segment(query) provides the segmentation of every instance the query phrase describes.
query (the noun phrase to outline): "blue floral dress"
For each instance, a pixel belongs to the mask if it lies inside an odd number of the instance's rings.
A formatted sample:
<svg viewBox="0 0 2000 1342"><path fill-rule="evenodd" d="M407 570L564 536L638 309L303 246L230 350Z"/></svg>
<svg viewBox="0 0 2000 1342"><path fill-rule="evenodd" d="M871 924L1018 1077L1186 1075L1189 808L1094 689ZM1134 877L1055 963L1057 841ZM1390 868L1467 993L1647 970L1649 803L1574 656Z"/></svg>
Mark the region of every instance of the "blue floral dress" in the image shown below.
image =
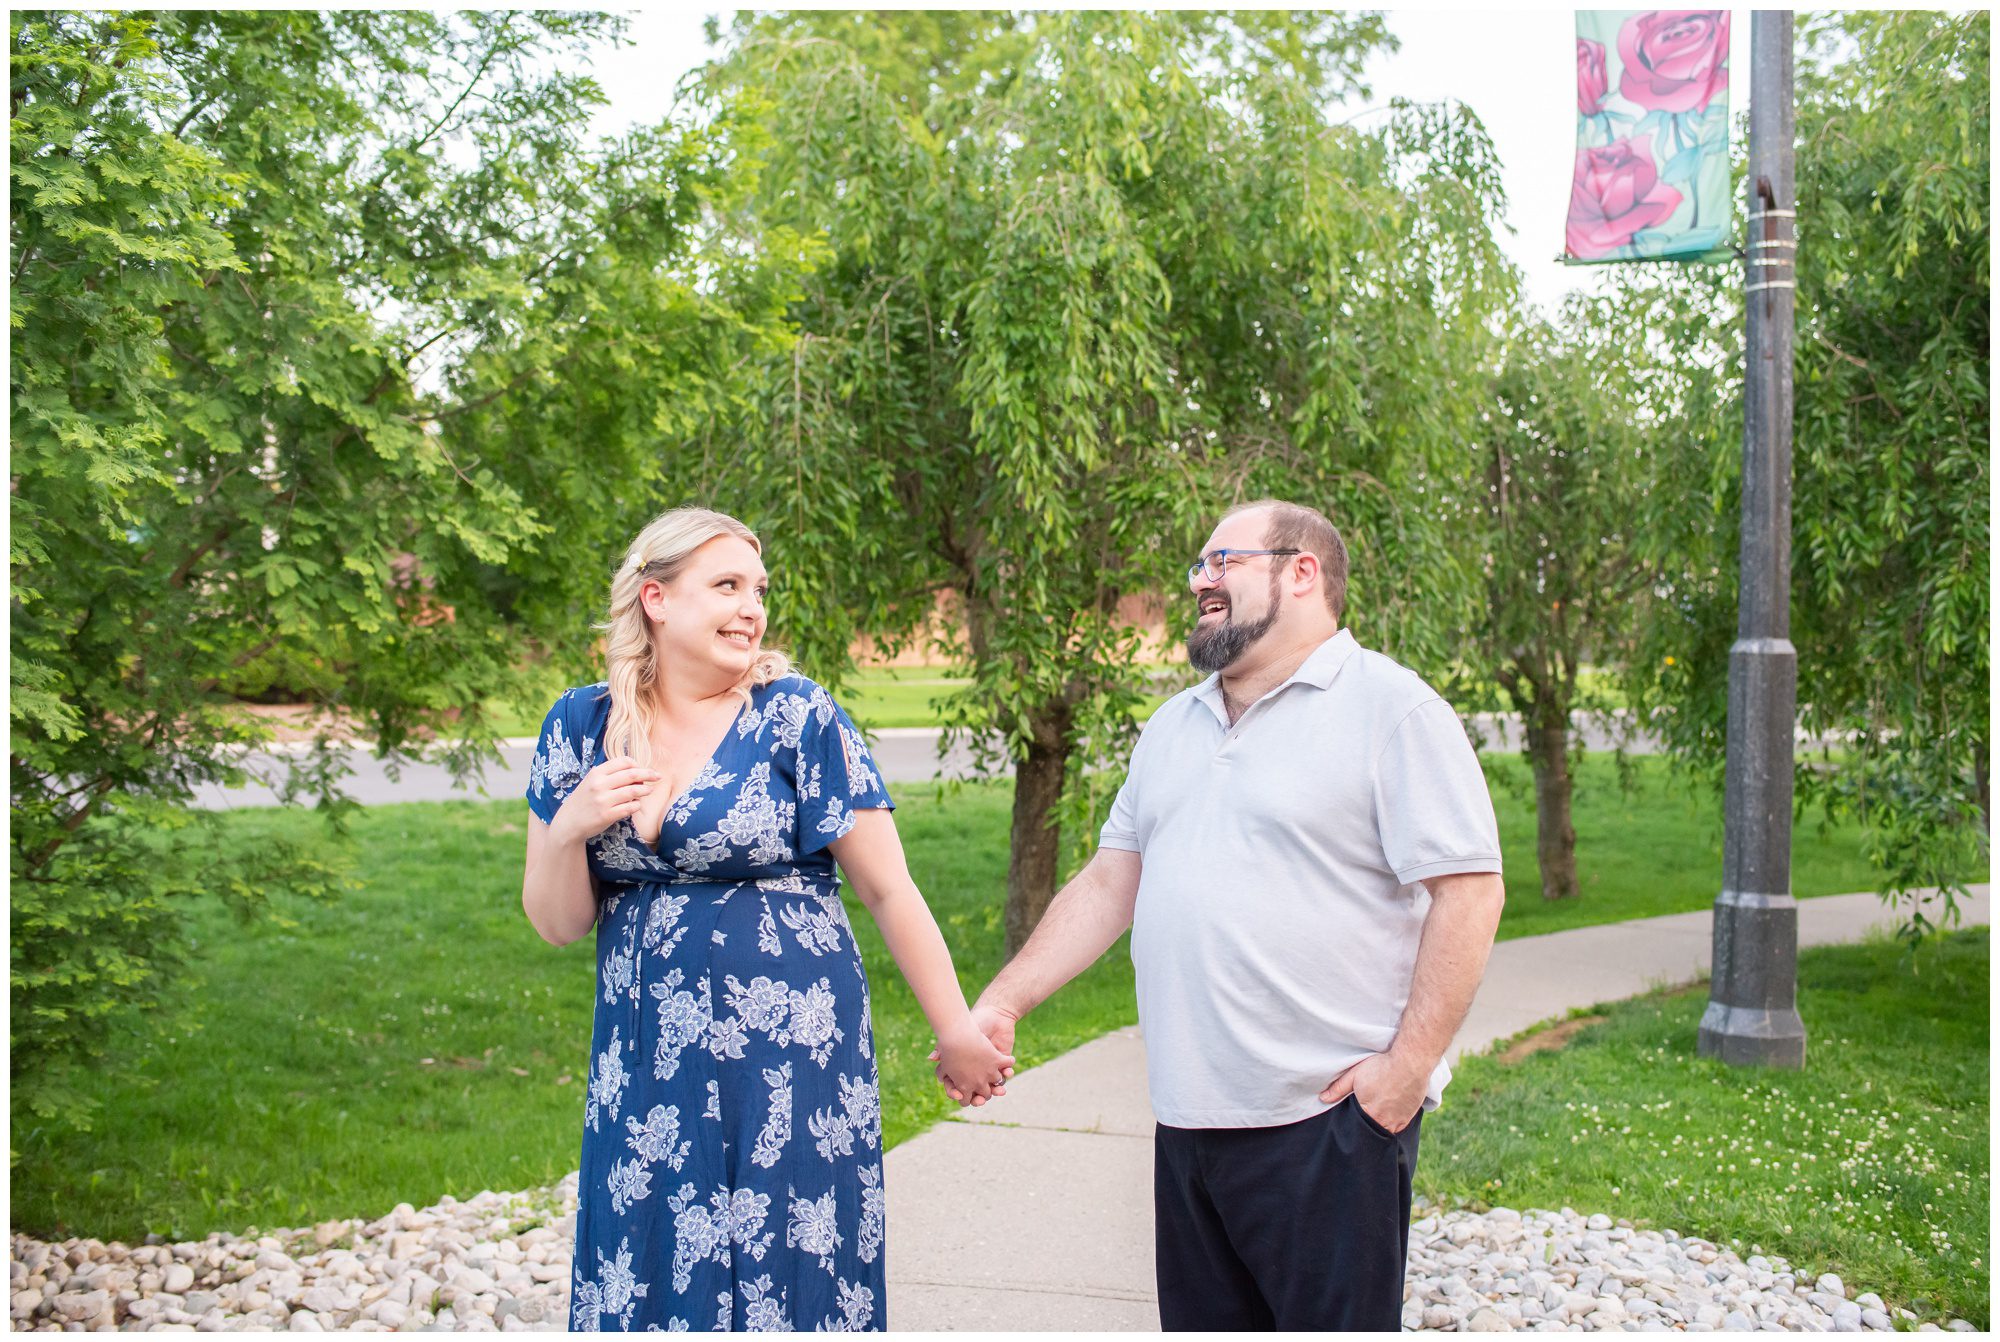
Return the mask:
<svg viewBox="0 0 2000 1342"><path fill-rule="evenodd" d="M841 901L829 843L851 830L857 809L893 807L860 733L822 687L797 675L758 688L688 790L669 805L656 846L642 842L628 818L587 842L588 863L599 889L597 997L585 1111L570 1309L572 1329L879 1330L885 1327L884 1199L878 1090L865 970ZM530 809L546 823L603 753L610 697L602 684L565 691L545 719L527 790Z"/></svg>

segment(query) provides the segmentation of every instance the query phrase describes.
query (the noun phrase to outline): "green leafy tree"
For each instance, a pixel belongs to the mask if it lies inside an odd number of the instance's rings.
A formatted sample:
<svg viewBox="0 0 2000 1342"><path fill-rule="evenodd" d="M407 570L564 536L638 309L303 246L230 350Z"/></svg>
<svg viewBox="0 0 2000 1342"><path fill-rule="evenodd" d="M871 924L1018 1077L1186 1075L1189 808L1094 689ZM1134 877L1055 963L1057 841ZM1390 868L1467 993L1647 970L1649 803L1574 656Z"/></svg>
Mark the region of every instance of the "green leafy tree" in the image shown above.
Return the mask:
<svg viewBox="0 0 2000 1342"><path fill-rule="evenodd" d="M1407 107L1359 127L1328 116L1386 35L1378 17L1322 14L816 14L743 17L698 86L707 98L761 104L769 138L756 192L730 224L746 232L781 227L824 240L827 255L790 311L798 341L766 374L760 402L699 447L703 483L763 525L780 560L777 623L806 662L837 681L859 632L900 646L920 637L941 596L953 616L944 650L973 682L945 704L953 726L1014 771L1015 805L1004 921L1010 949L1024 942L1058 883L1064 830L1084 843L1117 778L1085 767L1123 758L1145 677L1142 636L1120 603L1136 594L1167 594L1175 633L1182 632L1186 564L1220 510L1269 493L1316 502L1343 526L1353 550L1352 620L1363 637L1418 665L1443 665L1475 591L1436 505L1462 471L1498 323L1515 283L1492 241L1499 191L1487 137L1464 110Z"/></svg>
<svg viewBox="0 0 2000 1342"><path fill-rule="evenodd" d="M1955 885L1985 861L1990 820L1989 15L1857 12L1811 17L1801 24L1797 82L1799 248L1791 604L1801 727L1833 744L1799 758L1798 799L1860 816L1893 891ZM1724 756L1728 651L1734 636L1741 434L1742 299L1740 274L1719 270L1634 282L1677 390L1676 412L1658 430L1706 443L1712 466L1707 486L1658 500L1648 528L1664 576L1641 654L1631 661L1631 690L1682 756L1720 775Z"/></svg>
<svg viewBox="0 0 2000 1342"><path fill-rule="evenodd" d="M578 488L543 489L539 462L578 455L567 425L492 445L465 430L514 381L560 377L613 303L626 324L699 310L715 332L735 282L718 266L696 300L685 199L727 168L666 132L590 153L578 141L596 89L585 76L550 73L617 28L604 16L172 11L146 18L58 11L9 16L12 73L11 1038L16 1112L87 1117L72 1065L98 1052L112 1016L157 994L176 953L172 901L207 890L251 907L278 881L321 891L327 876L280 849L221 867L184 804L199 783L242 779L240 748L261 738L232 702L282 667L306 667L319 704L363 725L390 755L436 740L461 770L492 749L479 705L518 682L542 621L602 583L544 542L597 511ZM338 768L324 738L283 783L294 794L340 803ZM688 362L652 372L649 388L701 401L711 369ZM649 288L628 293L643 238L653 266Z"/></svg>
<svg viewBox="0 0 2000 1342"><path fill-rule="evenodd" d="M1642 330L1620 320L1619 301L1572 296L1560 326L1527 320L1511 336L1477 443L1480 455L1463 521L1464 536L1484 574L1484 595L1467 635L1466 673L1497 682L1521 720L1522 750L1533 775L1540 876L1545 899L1571 898L1579 894L1572 815L1572 757L1582 746L1571 730L1577 712L1605 708L1578 679L1585 663L1619 664L1627 654L1637 603L1648 598L1656 576L1636 523L1656 491L1681 488L1690 452L1679 441L1647 432L1656 415L1648 403L1654 385Z"/></svg>

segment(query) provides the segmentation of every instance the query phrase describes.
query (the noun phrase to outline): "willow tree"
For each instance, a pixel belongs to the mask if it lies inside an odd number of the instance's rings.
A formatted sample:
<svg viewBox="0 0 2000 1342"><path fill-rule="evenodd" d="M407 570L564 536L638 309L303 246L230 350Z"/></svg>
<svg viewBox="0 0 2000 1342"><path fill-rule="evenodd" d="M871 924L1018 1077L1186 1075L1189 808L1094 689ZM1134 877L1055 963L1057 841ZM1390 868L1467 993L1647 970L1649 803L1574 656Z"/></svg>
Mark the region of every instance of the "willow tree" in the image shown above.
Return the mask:
<svg viewBox="0 0 2000 1342"><path fill-rule="evenodd" d="M1558 324L1527 319L1511 334L1476 443L1480 454L1463 517L1464 541L1478 555L1484 595L1467 632L1466 669L1471 678L1496 682L1521 718L1522 751L1532 770L1537 821L1537 857L1544 898L1565 899L1579 894L1572 818L1574 714L1601 706L1579 678L1585 663L1624 664L1637 603L1649 600L1659 572L1639 523L1656 494L1684 490L1687 470L1702 464L1687 442L1659 433L1661 380L1652 368L1644 332L1621 301L1572 295Z"/></svg>
<svg viewBox="0 0 2000 1342"><path fill-rule="evenodd" d="M1267 492L1315 502L1342 524L1353 550L1352 621L1363 638L1420 665L1441 663L1474 589L1431 504L1443 479L1462 471L1496 322L1514 283L1492 240L1500 194L1488 139L1466 111L1409 107L1345 122L1331 115L1387 35L1377 17L1321 14L820 14L742 17L697 90L719 104L761 103L766 136L755 190L729 228L798 230L827 248L789 313L798 338L753 410L698 444L702 486L758 517L779 555L778 629L817 671L837 678L858 632L900 644L919 637L941 593L955 616L943 649L972 679L946 706L957 730L1002 744L1014 772L1014 810L1005 922L1010 950L1029 934L1058 883L1063 826L1082 843L1110 782L1086 766L1123 760L1144 678L1141 631L1120 610L1126 596L1163 593L1182 631L1186 564L1219 511Z"/></svg>

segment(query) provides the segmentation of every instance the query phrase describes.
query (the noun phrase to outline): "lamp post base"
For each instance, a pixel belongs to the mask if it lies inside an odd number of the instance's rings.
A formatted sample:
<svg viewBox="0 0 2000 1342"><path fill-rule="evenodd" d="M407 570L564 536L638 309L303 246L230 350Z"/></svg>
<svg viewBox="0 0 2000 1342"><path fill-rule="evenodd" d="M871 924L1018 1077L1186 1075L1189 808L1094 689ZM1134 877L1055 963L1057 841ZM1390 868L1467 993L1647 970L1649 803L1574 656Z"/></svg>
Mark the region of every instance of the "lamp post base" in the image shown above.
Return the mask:
<svg viewBox="0 0 2000 1342"><path fill-rule="evenodd" d="M1741 1066L1803 1067L1806 1031L1796 1008L1797 900L1791 895L1723 890L1713 906L1712 976L1710 998L1699 1028L1697 1054Z"/></svg>
<svg viewBox="0 0 2000 1342"><path fill-rule="evenodd" d="M1760 1066L1800 1069L1804 1064L1806 1039L1803 1023L1795 1009L1768 1010L1760 1008L1732 1007L1710 1001L1698 1031L1697 1055L1717 1059L1734 1066Z"/></svg>

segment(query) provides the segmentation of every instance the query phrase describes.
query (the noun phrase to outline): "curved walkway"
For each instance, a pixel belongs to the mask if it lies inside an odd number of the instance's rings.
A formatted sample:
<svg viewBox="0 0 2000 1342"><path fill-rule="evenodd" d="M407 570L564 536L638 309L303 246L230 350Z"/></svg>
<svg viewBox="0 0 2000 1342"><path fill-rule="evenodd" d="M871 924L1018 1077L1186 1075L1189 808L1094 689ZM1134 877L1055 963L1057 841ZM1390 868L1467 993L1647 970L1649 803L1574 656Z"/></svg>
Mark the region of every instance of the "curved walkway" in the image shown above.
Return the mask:
<svg viewBox="0 0 2000 1342"><path fill-rule="evenodd" d="M898 1330L1158 1330L1152 1256L1152 1115L1147 1101L1143 1045L1136 1028L1126 1027L1020 1075L1004 1099L901 1144L887 1155L889 1316ZM1476 1052L1556 1015L1702 977L1709 967L1711 914L1704 911L1573 930L1502 942L1495 948L1484 982L1449 1055ZM1801 900L1800 945L1852 942L1899 921L1875 893ZM1963 908L1965 926L1989 922L1990 887L1978 884Z"/></svg>

